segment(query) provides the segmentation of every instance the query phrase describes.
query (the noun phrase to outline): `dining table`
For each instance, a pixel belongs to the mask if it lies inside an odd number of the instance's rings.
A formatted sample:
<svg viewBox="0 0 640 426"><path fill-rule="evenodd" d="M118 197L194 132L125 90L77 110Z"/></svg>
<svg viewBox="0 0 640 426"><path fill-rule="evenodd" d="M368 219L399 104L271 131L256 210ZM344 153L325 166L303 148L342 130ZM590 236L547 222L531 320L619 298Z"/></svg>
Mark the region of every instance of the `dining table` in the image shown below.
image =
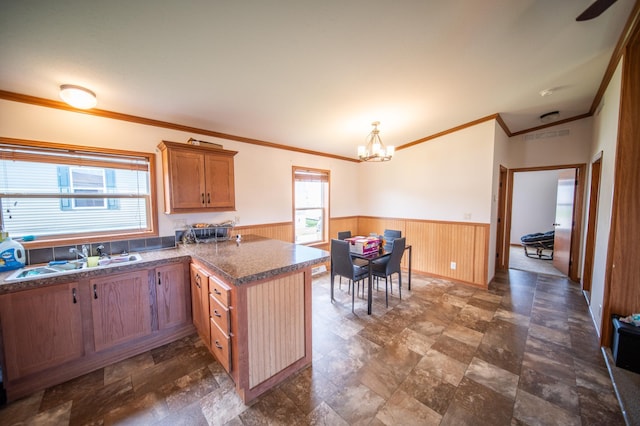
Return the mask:
<svg viewBox="0 0 640 426"><path fill-rule="evenodd" d="M372 310L372 292L373 282L372 265L373 261L387 257L391 255L391 250L383 250L385 249L371 253L363 254L355 252L350 252L350 255L354 258L362 259L367 261L368 271L368 284L367 307L367 314L371 316ZM406 245L405 251L409 250L408 269L408 289L411 290L411 258L412 252L411 245Z"/></svg>

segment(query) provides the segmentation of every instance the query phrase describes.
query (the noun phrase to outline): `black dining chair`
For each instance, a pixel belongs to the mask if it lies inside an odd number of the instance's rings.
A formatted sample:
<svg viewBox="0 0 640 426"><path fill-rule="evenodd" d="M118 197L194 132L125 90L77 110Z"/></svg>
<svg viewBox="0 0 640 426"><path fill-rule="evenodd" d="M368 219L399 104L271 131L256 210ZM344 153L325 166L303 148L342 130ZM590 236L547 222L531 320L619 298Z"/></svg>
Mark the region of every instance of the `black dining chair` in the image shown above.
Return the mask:
<svg viewBox="0 0 640 426"><path fill-rule="evenodd" d="M376 279L383 278L385 279L385 293L386 305L388 308L388 295L389 287L388 285L390 282L391 294L393 285L391 276L395 273L398 273L399 287L399 296L401 300L402 275L401 270L401 260L405 250L406 242L406 238L397 238L393 241L393 245L390 256L377 260L373 261L371 266L372 270L372 275L376 277Z"/></svg>
<svg viewBox="0 0 640 426"><path fill-rule="evenodd" d="M398 238L402 238L402 232L399 230L395 230L385 229L383 234L383 238L385 242L384 246L384 250L387 251L391 251L393 246L393 241Z"/></svg>
<svg viewBox="0 0 640 426"><path fill-rule="evenodd" d="M331 300L333 304L334 300L334 278L336 275L349 279L354 288L352 290L352 312L354 311L355 293L356 293L355 284L369 276L368 266L360 266L354 263L350 253L349 242L341 240L332 239L330 248L331 258Z"/></svg>
<svg viewBox="0 0 640 426"><path fill-rule="evenodd" d="M338 234L337 238L340 240L344 240L347 238L351 238L352 234L351 235L351 231L339 231Z"/></svg>
<svg viewBox="0 0 640 426"><path fill-rule="evenodd" d="M346 238L350 238L353 236L352 235L351 231L339 231L338 234L338 239L341 240L345 240ZM369 263L363 259L359 259L355 258L357 259L353 259L354 264L358 266L365 266ZM341 288L341 278L340 276L339 283L339 288ZM351 281L349 281L349 284L351 284Z"/></svg>

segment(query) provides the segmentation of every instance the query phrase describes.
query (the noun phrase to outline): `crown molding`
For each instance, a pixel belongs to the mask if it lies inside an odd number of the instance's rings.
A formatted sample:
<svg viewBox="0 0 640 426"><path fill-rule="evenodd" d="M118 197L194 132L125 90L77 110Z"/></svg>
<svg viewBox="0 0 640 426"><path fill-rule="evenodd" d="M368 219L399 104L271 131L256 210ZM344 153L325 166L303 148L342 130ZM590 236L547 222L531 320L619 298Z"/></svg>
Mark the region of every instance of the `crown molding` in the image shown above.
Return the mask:
<svg viewBox="0 0 640 426"><path fill-rule="evenodd" d="M229 140L261 146L326 157L353 162L360 162L360 160L322 152L293 147L282 144L218 132L210 130L163 121L132 115L94 108L89 110L76 109L63 102L22 94L0 90L0 99L46 107L95 116L145 125L175 130L204 135Z"/></svg>

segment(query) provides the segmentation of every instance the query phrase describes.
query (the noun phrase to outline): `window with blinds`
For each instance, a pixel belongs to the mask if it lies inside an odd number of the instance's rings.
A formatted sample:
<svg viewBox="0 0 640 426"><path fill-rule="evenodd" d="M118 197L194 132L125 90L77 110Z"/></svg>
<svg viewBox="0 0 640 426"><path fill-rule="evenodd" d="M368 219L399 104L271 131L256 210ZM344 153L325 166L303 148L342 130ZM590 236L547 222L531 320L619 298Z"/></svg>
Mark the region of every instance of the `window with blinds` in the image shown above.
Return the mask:
<svg viewBox="0 0 640 426"><path fill-rule="evenodd" d="M294 167L293 169L294 185L294 212L295 242L301 244L311 244L325 241L328 230L329 176L329 171Z"/></svg>
<svg viewBox="0 0 640 426"><path fill-rule="evenodd" d="M153 154L139 153L75 146L60 145L34 141L10 140L0 137L0 198L2 227L13 239L32 234L39 240L71 240L75 238L119 235L130 237L141 235L147 236L154 233L155 196L152 192Z"/></svg>

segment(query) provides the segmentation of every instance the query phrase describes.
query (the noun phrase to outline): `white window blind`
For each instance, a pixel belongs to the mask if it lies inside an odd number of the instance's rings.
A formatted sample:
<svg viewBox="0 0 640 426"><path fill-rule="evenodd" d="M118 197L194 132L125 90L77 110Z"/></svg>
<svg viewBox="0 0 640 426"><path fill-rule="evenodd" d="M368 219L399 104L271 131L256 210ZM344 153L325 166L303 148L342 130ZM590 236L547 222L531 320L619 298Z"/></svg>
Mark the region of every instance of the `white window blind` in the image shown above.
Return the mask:
<svg viewBox="0 0 640 426"><path fill-rule="evenodd" d="M3 229L15 238L27 235L34 235L39 239L71 237L81 235L100 235L148 232L152 227L151 163L152 155L138 155L80 147L50 146L41 143L31 146L0 141L0 202L2 209L0 217Z"/></svg>
<svg viewBox="0 0 640 426"><path fill-rule="evenodd" d="M295 242L302 244L309 244L323 241L327 231L329 179L329 171L298 168L294 168L293 172L294 176L295 234Z"/></svg>

